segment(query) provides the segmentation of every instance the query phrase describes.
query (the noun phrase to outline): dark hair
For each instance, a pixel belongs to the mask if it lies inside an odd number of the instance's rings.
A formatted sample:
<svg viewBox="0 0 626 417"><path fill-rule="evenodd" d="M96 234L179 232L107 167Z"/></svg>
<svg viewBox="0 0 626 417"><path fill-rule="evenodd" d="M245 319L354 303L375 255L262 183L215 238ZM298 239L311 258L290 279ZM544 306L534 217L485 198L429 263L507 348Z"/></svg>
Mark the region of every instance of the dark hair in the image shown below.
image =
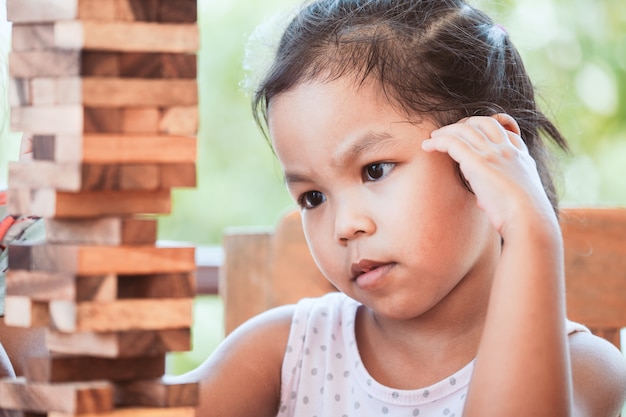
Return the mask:
<svg viewBox="0 0 626 417"><path fill-rule="evenodd" d="M370 79L378 82L391 103L413 116L427 113L443 126L469 116L487 116L503 112L515 118L531 155L535 159L545 190L557 214L558 200L549 167L549 153L539 134L544 134L563 150L568 148L565 140L553 123L540 111L536 103L534 89L525 69L520 56L503 27L495 24L487 15L459 0L316 0L303 6L287 27L279 43L273 63L255 91L252 104L255 119L263 131L267 121L267 112L272 98L308 80L328 81L351 74L359 83Z"/></svg>

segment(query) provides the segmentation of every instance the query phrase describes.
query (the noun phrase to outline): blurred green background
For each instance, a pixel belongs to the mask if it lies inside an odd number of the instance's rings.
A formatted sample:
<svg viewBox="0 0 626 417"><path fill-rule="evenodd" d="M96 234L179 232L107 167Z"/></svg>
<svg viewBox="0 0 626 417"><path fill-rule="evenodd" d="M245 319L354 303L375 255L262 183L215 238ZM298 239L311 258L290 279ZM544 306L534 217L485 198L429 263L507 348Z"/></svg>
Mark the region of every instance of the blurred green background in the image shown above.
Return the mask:
<svg viewBox="0 0 626 417"><path fill-rule="evenodd" d="M626 9L622 0L508 0L472 2L490 13L495 20L505 26L522 54L540 95L544 110L553 117L571 144L572 155L560 154L557 181L564 205L626 205ZM295 0L198 0L199 24L201 31L201 48L199 52L200 123L198 153L198 188L175 190L173 213L160 219L159 238L187 242L202 246L219 245L225 228L235 226L271 226L292 203L283 187L280 171L269 148L252 119L248 95L241 83L247 76L243 64L248 42L255 29L264 21L262 33L276 32L277 24L269 18L300 3ZM197 365L222 338L221 305L216 296L198 297L194 333L194 351L170 355L170 372L178 373ZM6 178L6 159L17 159L18 136L8 133L6 121L3 126L2 160L0 181ZM252 74L264 59L262 36L251 50ZM3 52L9 48L5 41Z"/></svg>

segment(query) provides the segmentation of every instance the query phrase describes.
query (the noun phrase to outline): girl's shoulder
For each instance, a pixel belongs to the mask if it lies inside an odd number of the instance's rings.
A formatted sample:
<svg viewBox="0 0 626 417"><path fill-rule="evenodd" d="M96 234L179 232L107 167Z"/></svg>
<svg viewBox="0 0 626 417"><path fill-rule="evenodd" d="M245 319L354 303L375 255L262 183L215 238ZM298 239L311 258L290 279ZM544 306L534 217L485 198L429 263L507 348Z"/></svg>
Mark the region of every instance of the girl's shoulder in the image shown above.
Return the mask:
<svg viewBox="0 0 626 417"><path fill-rule="evenodd" d="M626 399L626 359L623 352L606 340L587 331L571 332L568 339L572 370L573 388L573 397L576 408L585 411L587 415L617 415L621 409Z"/></svg>

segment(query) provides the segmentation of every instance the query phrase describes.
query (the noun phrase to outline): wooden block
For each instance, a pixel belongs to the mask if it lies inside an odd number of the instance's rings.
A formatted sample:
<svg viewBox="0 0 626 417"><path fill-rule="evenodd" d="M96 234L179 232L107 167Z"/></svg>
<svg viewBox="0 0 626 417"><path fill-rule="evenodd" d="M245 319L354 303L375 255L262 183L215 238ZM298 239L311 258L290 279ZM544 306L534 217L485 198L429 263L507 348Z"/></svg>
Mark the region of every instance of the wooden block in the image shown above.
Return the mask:
<svg viewBox="0 0 626 417"><path fill-rule="evenodd" d="M120 300L110 303L94 303L88 302L76 303L60 300L51 302L49 306L51 324L52 328L62 332L109 332L143 330L158 330L190 328L193 321L193 299Z"/></svg>
<svg viewBox="0 0 626 417"><path fill-rule="evenodd" d="M54 104L63 105L63 111L68 111L64 106L83 105L96 111L100 108L141 107L156 107L195 106L198 102L197 81L193 79L145 79L102 77L63 77L59 79L51 78L51 74L41 74L40 76L14 75L18 78L36 78L31 84L30 99L37 107L33 108L28 106L17 107L17 111L53 111L58 109ZM39 133L31 129L31 132Z"/></svg>
<svg viewBox="0 0 626 417"><path fill-rule="evenodd" d="M20 296L27 297L34 301L49 301L53 299L76 300L75 278L73 274L67 273L56 273L37 271L30 271L19 269L14 269L12 264L6 275L7 287L6 292L7 296Z"/></svg>
<svg viewBox="0 0 626 417"><path fill-rule="evenodd" d="M117 0L108 0L103 2L102 0L73 0L78 3L77 8L77 14L79 19L83 19L90 20L88 19L103 20L115 20L118 14L117 11Z"/></svg>
<svg viewBox="0 0 626 417"><path fill-rule="evenodd" d="M107 108L85 107L83 115L83 129L85 133L122 133L122 110L118 108Z"/></svg>
<svg viewBox="0 0 626 417"><path fill-rule="evenodd" d="M18 23L21 22L52 22L58 20L73 19L77 17L77 0L7 0L7 20Z"/></svg>
<svg viewBox="0 0 626 417"><path fill-rule="evenodd" d="M48 329L46 333L46 347L52 352L100 357L122 358L157 355L169 352L179 352L191 350L191 333L189 328L163 330L114 332L100 333L92 332L64 333Z"/></svg>
<svg viewBox="0 0 626 417"><path fill-rule="evenodd" d="M197 56L194 54L162 54L162 78L197 78Z"/></svg>
<svg viewBox="0 0 626 417"><path fill-rule="evenodd" d="M131 53L119 54L120 70L120 75L123 77L131 77L147 79L148 78L162 78L163 69L162 58L162 54L154 53Z"/></svg>
<svg viewBox="0 0 626 417"><path fill-rule="evenodd" d="M31 81L31 101L28 105L42 106L52 105L56 104L56 83L54 78L36 78Z"/></svg>
<svg viewBox="0 0 626 417"><path fill-rule="evenodd" d="M101 358L82 356L56 355L32 356L27 359L24 375L29 382L48 383L58 383L80 381L92 381L103 380L120 381L136 379L150 379L162 376L165 370L165 355L129 358Z"/></svg>
<svg viewBox="0 0 626 417"><path fill-rule="evenodd" d="M118 297L117 275L109 274L86 276L79 276L68 273L58 273L10 269L7 273L7 295L27 297L33 302L46 302L44 311L47 317L47 303L53 300L114 302Z"/></svg>
<svg viewBox="0 0 626 417"><path fill-rule="evenodd" d="M80 275L103 275L111 273L125 275L190 272L195 270L195 248L191 247L120 246L86 246L42 244L33 246L21 245L10 245L9 250L9 267L18 269L57 272L65 272Z"/></svg>
<svg viewBox="0 0 626 417"><path fill-rule="evenodd" d="M12 26L12 34L11 38L12 44L12 50L16 52L40 50L53 49L54 47L54 26L52 23L36 24L26 24L14 23Z"/></svg>
<svg viewBox="0 0 626 417"><path fill-rule="evenodd" d="M139 52L137 53L122 53L118 54L119 64L120 68L119 75L123 78L155 78L178 79L195 79L197 75L197 58L195 53L151 53Z"/></svg>
<svg viewBox="0 0 626 417"><path fill-rule="evenodd" d="M184 163L195 163L196 157L196 138L191 136L128 134L119 135L113 134L77 134L73 135L34 135L33 140L33 146L34 158L40 160L50 160L58 162L77 162L110 164L157 163L171 164Z"/></svg>
<svg viewBox="0 0 626 417"><path fill-rule="evenodd" d="M47 77L76 76L80 75L80 52L76 50L62 49L57 49L53 50L30 51L20 52L9 52L9 75L13 77L24 78Z"/></svg>
<svg viewBox="0 0 626 417"><path fill-rule="evenodd" d="M148 298L191 298L196 295L195 278L194 273L188 272L187 273L167 274L126 275L120 275L118 283L118 293L117 295L119 299Z"/></svg>
<svg viewBox="0 0 626 417"><path fill-rule="evenodd" d="M83 102L85 106L99 107L165 106L163 107L198 105L198 94L197 81L193 79L141 79L84 77L82 84Z"/></svg>
<svg viewBox="0 0 626 417"><path fill-rule="evenodd" d="M48 304L44 302L33 301L27 297L21 296L9 296L7 295L5 299L5 309L4 322L9 326L25 328L38 327L44 327L49 325L50 321L48 310Z"/></svg>
<svg viewBox="0 0 626 417"><path fill-rule="evenodd" d="M135 108L127 108L122 110L122 121L121 130L128 133L151 134L155 134L159 133L159 124L160 112L158 108L154 107L137 107Z"/></svg>
<svg viewBox="0 0 626 417"><path fill-rule="evenodd" d="M67 105L63 106L13 107L11 110L11 129L15 131L29 132L35 134L49 134L53 132L57 134L74 134L83 132L83 107L79 105Z"/></svg>
<svg viewBox="0 0 626 417"><path fill-rule="evenodd" d="M14 188L54 188L69 191L80 190L81 186L80 165L75 163L56 164L49 161L23 161L19 162L9 162L9 180Z"/></svg>
<svg viewBox="0 0 626 417"><path fill-rule="evenodd" d="M44 160L33 160L31 161L9 162L9 180L13 188L25 188L29 189L44 188L50 188L60 191L76 191L131 190L151 190L166 189L176 187L194 187L196 182L195 173L195 164L82 164L75 162L62 162L58 163Z"/></svg>
<svg viewBox="0 0 626 417"><path fill-rule="evenodd" d="M57 243L81 245L146 245L155 244L157 236L157 219L137 218L105 217L96 219L81 220L65 219L45 219L46 241L50 243Z"/></svg>
<svg viewBox="0 0 626 417"><path fill-rule="evenodd" d="M0 380L0 407L8 409L21 410L38 413L58 412L74 414L95 413L107 412L114 409L114 390L111 383L103 381L74 383L70 384L54 384L28 383L25 378L21 377L14 380Z"/></svg>
<svg viewBox="0 0 626 417"><path fill-rule="evenodd" d="M75 301L80 302L111 302L117 299L118 288L117 286L118 280L116 275L112 274L105 274L107 275L83 276L77 276L75 282Z"/></svg>
<svg viewBox="0 0 626 417"><path fill-rule="evenodd" d="M196 187L196 164L163 164L161 167L161 185L163 188L184 187Z"/></svg>
<svg viewBox="0 0 626 417"><path fill-rule="evenodd" d="M9 0L7 4L7 12L8 20L15 22L50 22L60 20L121 20L131 22L137 21L154 22L170 22L187 23L196 21L197 11L196 0L179 0L173 3L169 0L109 0L105 1L99 0Z"/></svg>
<svg viewBox="0 0 626 417"><path fill-rule="evenodd" d="M196 417L196 411L195 407L150 408L142 407L128 407L116 409L110 412L100 413L89 413L81 414L80 417ZM75 415L66 413L50 412L46 417L75 417Z"/></svg>
<svg viewBox="0 0 626 417"><path fill-rule="evenodd" d="M164 22L196 22L197 18L197 0L179 0L175 2L164 0L160 0L159 21Z"/></svg>
<svg viewBox="0 0 626 417"><path fill-rule="evenodd" d="M141 21L154 22L158 20L159 4L160 0L113 0L117 8L117 19L125 21Z"/></svg>
<svg viewBox="0 0 626 417"><path fill-rule="evenodd" d="M199 37L198 28L195 23L170 24L164 23L124 22L118 21L75 21L65 20L54 23L55 46L62 49L68 49L113 50L127 52L196 52L199 48Z"/></svg>
<svg viewBox="0 0 626 417"><path fill-rule="evenodd" d="M27 79L23 79L11 77L9 80L9 105L12 107L20 107L28 105L32 102L30 90L30 83Z"/></svg>
<svg viewBox="0 0 626 417"><path fill-rule="evenodd" d="M175 182L164 180L167 171L174 169L189 170L189 164L122 164L116 165L94 164L83 165L82 176L82 184L84 189L140 190L152 190L165 189L180 186L193 186L195 183L195 176L188 175L183 177L182 173L178 175L179 180Z"/></svg>
<svg viewBox="0 0 626 417"><path fill-rule="evenodd" d="M122 275L109 274L93 275L76 275L69 273L57 273L42 271L32 271L21 269L10 269L7 273L7 296L22 296L14 298L16 305L23 305L22 309L32 310L31 305L22 300L23 296L33 301L44 301L61 300L82 302L87 301L111 302L120 299L155 298L191 298L196 295L195 278L193 272L164 274ZM23 249L28 247L15 247Z"/></svg>
<svg viewBox="0 0 626 417"><path fill-rule="evenodd" d="M199 118L197 106L188 106L186 107L171 107L163 109L158 126L158 132L164 134L187 135L195 135L198 130Z"/></svg>
<svg viewBox="0 0 626 417"><path fill-rule="evenodd" d="M163 379L154 379L152 380L141 380L126 382L120 382L115 384L115 400L116 404L126 406L159 407L177 407L194 406L198 405L199 397L199 387L198 383L192 383L176 384L163 381Z"/></svg>
<svg viewBox="0 0 626 417"><path fill-rule="evenodd" d="M116 52L102 51L83 51L81 58L81 75L84 76L107 77L116 77L120 76L120 62L119 58L120 54ZM96 0L101 4L102 4L101 0Z"/></svg>
<svg viewBox="0 0 626 417"><path fill-rule="evenodd" d="M76 193L67 192L50 189L37 189L33 190L12 188L7 191L7 210L10 214L38 216L48 218L90 218L106 216L117 216L139 214L168 214L171 210L171 198L169 190L146 191L142 190L124 191L84 191Z"/></svg>

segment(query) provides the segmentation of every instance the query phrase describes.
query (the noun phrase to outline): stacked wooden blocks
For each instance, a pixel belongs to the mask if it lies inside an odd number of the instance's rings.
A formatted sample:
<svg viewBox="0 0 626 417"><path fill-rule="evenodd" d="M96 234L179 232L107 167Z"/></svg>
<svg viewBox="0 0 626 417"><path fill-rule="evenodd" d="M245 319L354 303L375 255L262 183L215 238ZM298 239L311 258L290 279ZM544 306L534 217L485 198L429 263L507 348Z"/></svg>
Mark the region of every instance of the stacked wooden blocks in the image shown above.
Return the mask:
<svg viewBox="0 0 626 417"><path fill-rule="evenodd" d="M159 247L155 215L170 212L172 187L195 187L196 135L198 123L196 65L198 37L196 0L7 0L7 17L13 22L12 51L9 56L11 129L32 135L34 160L10 164L8 204L10 214L42 216L46 227L46 241L41 244L10 247L5 320L8 325L23 327L46 326L47 356L28 358L22 378L0 381L0 408L25 411L29 415L56 417L80 415L154 417L194 415L199 393L197 384L169 384L163 380L166 352L189 350L195 280L194 247Z"/></svg>

